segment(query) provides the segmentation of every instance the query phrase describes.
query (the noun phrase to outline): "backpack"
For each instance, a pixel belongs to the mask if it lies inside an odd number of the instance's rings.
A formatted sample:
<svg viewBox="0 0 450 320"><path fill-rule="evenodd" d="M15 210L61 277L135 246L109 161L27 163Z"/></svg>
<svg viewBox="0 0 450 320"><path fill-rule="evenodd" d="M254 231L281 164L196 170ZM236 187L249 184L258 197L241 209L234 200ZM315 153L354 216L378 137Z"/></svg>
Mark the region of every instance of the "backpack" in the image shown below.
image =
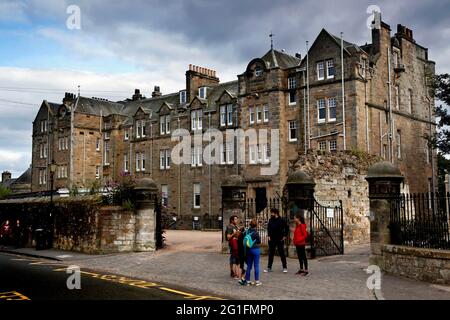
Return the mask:
<svg viewBox="0 0 450 320"><path fill-rule="evenodd" d="M249 249L253 247L256 241L256 238L254 241L252 238L252 233L249 231L247 231L243 241L244 245L244 248L249 248Z"/></svg>

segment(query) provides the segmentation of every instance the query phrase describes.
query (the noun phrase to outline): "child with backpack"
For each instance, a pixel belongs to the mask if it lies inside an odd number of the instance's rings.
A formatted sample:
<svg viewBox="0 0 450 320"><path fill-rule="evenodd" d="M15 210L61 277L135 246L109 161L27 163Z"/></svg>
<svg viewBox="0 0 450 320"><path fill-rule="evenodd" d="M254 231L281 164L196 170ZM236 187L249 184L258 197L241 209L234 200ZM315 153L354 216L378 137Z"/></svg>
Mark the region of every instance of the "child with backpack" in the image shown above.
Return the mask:
<svg viewBox="0 0 450 320"><path fill-rule="evenodd" d="M250 223L250 228L246 232L244 239L244 247L246 252L247 258L247 269L245 279L242 279L239 283L244 286L250 285L251 272L253 266L255 269L254 273L255 279L255 285L260 286L261 284L259 275L260 275L259 267L260 259L260 249L261 239L259 234L257 230L257 219L252 219Z"/></svg>
<svg viewBox="0 0 450 320"><path fill-rule="evenodd" d="M306 253L306 243L308 235L307 228L305 222L304 217L299 214L297 214L294 219L296 226L294 233L293 242L296 247L298 257L300 266L300 270L295 274L304 276L308 275L308 263Z"/></svg>

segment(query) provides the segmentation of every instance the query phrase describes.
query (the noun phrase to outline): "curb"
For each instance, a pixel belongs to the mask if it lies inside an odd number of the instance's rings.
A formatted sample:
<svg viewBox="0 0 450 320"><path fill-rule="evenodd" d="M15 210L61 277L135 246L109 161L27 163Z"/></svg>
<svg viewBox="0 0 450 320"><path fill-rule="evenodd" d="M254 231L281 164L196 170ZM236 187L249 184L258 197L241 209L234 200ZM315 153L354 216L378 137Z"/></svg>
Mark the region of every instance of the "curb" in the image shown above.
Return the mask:
<svg viewBox="0 0 450 320"><path fill-rule="evenodd" d="M31 257L36 258L40 258L49 260L60 261L60 262L64 260L55 257L51 257L37 254L33 254L29 253L20 252L13 250L11 250L0 248L0 252L12 254L18 255Z"/></svg>

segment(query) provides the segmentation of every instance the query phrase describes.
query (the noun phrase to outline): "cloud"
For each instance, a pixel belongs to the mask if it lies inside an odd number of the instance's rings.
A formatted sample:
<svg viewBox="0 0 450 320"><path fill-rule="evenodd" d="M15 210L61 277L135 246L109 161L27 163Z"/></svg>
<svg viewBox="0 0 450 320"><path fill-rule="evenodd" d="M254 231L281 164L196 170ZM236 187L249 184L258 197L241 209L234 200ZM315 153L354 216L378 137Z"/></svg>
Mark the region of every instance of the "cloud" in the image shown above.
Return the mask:
<svg viewBox="0 0 450 320"><path fill-rule="evenodd" d="M27 7L23 1L16 1L0 0L0 22L18 22L22 23L29 22L25 11Z"/></svg>
<svg viewBox="0 0 450 320"><path fill-rule="evenodd" d="M436 69L439 73L450 72L450 29L449 0L425 0L418 2L407 0L390 1L386 0L341 1L321 0L310 1L290 0L248 0L230 1L208 0L136 0L132 1L80 0L38 0L18 1L0 0L0 22L16 22L17 28L3 28L8 32L18 32L22 24L31 25L30 36L52 43L59 50L49 50L47 60L57 62L64 69L33 69L22 67L0 67L0 107L2 111L0 147L13 153L31 149L31 123L43 99L56 102L61 101L65 91L76 92L78 84L84 96L98 96L116 100L130 97L135 88L140 88L146 96L150 96L153 86L158 84L164 93L178 91L185 85L184 73L190 63L216 70L222 81L234 80L241 73L252 58L262 56L269 48L269 33L274 32L275 47L291 54L298 52L305 55L305 40L312 42L323 28L337 35L342 31L346 40L360 45L371 41L371 31L366 27L368 5L376 4L381 8L384 21L391 25L394 34L398 22L411 28L418 43L429 48L429 58L437 62ZM67 7L72 4L79 5L81 10L81 30L70 30L66 29ZM18 57L30 55L36 49L31 46L17 52ZM20 91L6 90L1 87L33 88ZM35 105L9 103L3 100L19 101ZM24 171L30 160L22 159Z"/></svg>

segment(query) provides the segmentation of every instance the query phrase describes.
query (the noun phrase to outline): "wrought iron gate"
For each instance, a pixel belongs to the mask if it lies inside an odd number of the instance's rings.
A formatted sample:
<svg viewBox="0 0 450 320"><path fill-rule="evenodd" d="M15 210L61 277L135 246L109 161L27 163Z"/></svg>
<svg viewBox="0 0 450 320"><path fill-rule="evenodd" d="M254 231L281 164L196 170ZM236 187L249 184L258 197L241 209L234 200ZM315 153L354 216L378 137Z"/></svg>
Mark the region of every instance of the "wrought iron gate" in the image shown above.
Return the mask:
<svg viewBox="0 0 450 320"><path fill-rule="evenodd" d="M344 242L343 227L344 229L342 202L340 201L335 207L327 207L320 204L314 199L312 210L308 210L307 218L307 222L309 226L311 254L312 257L344 254Z"/></svg>
<svg viewBox="0 0 450 320"><path fill-rule="evenodd" d="M258 222L257 230L260 233L262 245L268 245L267 225L271 216L270 213L271 208L275 208L279 210L281 216L290 227L292 233L294 226L294 217L296 213L303 212L308 229L309 235L307 246L312 258L319 256L326 256L344 254L344 237L343 232L344 228L342 202L337 200L334 206L323 206L314 199L311 204L311 209L302 211L297 208L288 208L285 199L281 198L276 198L268 199L266 207L262 209L259 208L255 200L250 198L246 200L244 215L244 224L247 228L251 219L256 218ZM292 239L288 236L286 244L291 245Z"/></svg>

